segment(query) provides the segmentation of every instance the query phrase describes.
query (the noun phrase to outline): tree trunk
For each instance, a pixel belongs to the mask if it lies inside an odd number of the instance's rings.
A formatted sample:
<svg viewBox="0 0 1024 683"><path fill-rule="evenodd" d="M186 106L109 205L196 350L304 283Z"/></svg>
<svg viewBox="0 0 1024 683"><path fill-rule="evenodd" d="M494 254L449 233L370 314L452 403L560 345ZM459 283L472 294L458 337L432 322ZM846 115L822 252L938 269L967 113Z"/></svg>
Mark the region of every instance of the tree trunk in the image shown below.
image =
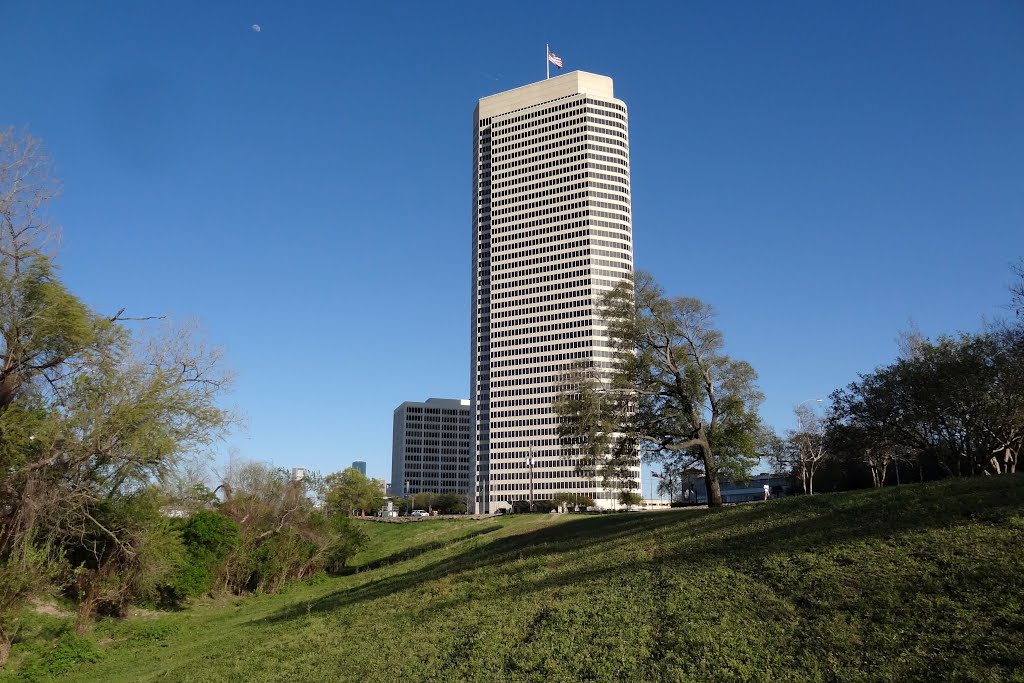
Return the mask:
<svg viewBox="0 0 1024 683"><path fill-rule="evenodd" d="M86 588L85 593L77 611L74 627L76 634L82 635L89 631L91 627L91 620L97 604L98 600L96 593L91 586Z"/></svg>
<svg viewBox="0 0 1024 683"><path fill-rule="evenodd" d="M1 669L6 662L10 653L12 645L10 638L5 629L1 624L0 626L0 667Z"/></svg>
<svg viewBox="0 0 1024 683"><path fill-rule="evenodd" d="M705 473L705 481L708 504L709 507L720 507L723 505L715 458L709 447L702 446L702 457Z"/></svg>

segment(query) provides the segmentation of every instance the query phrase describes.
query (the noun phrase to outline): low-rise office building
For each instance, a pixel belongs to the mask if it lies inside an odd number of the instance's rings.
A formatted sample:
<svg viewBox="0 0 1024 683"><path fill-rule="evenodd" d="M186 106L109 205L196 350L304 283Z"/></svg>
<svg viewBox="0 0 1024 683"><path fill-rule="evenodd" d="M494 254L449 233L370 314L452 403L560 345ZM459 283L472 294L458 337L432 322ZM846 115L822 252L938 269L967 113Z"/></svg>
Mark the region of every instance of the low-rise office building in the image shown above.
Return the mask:
<svg viewBox="0 0 1024 683"><path fill-rule="evenodd" d="M469 494L472 480L470 462L470 400L428 398L425 402L404 402L394 410L391 492L397 496L425 492Z"/></svg>

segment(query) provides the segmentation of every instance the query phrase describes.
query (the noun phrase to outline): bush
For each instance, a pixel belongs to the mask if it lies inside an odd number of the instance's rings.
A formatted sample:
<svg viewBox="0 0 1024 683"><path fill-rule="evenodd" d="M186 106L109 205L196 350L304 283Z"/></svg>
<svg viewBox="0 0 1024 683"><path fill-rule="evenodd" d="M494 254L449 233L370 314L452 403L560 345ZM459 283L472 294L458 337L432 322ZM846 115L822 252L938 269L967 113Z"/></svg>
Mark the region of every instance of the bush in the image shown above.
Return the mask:
<svg viewBox="0 0 1024 683"><path fill-rule="evenodd" d="M241 537L238 523L219 512L207 510L201 510L180 523L181 536L186 552L186 558L176 575L167 587L164 598L164 602L176 603L185 598L199 596L211 591L218 574L220 566L231 551L238 547Z"/></svg>

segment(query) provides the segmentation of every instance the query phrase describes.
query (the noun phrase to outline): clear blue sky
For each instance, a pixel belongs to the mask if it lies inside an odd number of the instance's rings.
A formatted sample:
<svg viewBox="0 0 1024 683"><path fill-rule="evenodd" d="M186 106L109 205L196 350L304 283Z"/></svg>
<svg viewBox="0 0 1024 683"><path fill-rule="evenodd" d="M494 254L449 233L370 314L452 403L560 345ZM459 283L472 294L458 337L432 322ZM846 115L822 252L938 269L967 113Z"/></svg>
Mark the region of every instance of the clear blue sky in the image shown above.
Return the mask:
<svg viewBox="0 0 1024 683"><path fill-rule="evenodd" d="M468 3L56 2L9 0L0 4L0 125L26 126L48 145L66 189L54 212L66 234L59 260L69 286L100 311L197 317L239 374L230 402L247 413L249 426L229 440L245 457L330 471L366 459L369 475L390 477L391 414L402 400L468 396L471 116L477 98L543 78L545 41L574 68L610 75L630 109L636 267L653 272L671 293L699 297L717 306L730 351L759 370L766 420L781 430L791 426L793 404L827 394L895 356L897 334L912 319L926 335L978 328L983 318L1001 315L1011 277L1008 265L1024 253L1024 3L1015 0L944 2L587 2Z"/></svg>

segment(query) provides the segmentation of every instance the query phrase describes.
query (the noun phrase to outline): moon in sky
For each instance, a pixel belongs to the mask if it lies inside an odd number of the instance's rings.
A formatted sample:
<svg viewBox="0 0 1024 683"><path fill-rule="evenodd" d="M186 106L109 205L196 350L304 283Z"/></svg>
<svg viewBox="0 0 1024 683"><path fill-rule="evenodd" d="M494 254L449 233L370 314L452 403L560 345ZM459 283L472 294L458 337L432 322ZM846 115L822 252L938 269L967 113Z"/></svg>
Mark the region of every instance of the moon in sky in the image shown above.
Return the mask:
<svg viewBox="0 0 1024 683"><path fill-rule="evenodd" d="M261 32L261 28L259 24L253 24L251 28L253 32L257 33Z"/></svg>

